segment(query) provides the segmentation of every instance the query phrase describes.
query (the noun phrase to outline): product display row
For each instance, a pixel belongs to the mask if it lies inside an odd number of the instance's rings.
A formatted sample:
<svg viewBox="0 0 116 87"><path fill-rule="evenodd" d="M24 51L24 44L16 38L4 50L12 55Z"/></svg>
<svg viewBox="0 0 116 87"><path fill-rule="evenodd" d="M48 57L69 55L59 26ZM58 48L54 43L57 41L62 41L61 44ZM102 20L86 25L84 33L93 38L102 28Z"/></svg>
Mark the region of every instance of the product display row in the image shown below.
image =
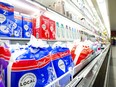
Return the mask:
<svg viewBox="0 0 116 87"><path fill-rule="evenodd" d="M51 1L47 3L46 4L47 0L42 1L34 0L34 1L42 4L48 8L51 9L56 12L66 17L71 20L81 24L87 28L88 30L93 32L99 35L100 35L101 32L97 31L100 29L101 29L101 28L100 24L99 24L96 16L94 14L96 13L93 13L92 8L91 9L87 1L85 0L77 0L79 1L71 0L66 1L64 0L51 0Z"/></svg>
<svg viewBox="0 0 116 87"><path fill-rule="evenodd" d="M67 86L70 82L74 80L74 76L86 66L90 62L98 55L102 53L102 49L106 47L108 41L107 38L104 38L101 36L103 32L99 32L102 30L103 26L100 25L97 18L94 14L89 6L85 0L76 0L78 1L70 0L53 0L49 1L43 0L45 1L33 0L22 0L24 1L19 0L13 1L5 0L1 0L0 3L0 40L0 54L0 87L63 87ZM24 45L18 43L22 41ZM107 37L107 30L105 34ZM107 41L104 43L102 42Z"/></svg>
<svg viewBox="0 0 116 87"><path fill-rule="evenodd" d="M30 17L26 16L22 16L14 13L14 7L6 3L0 2L0 15L1 19L0 24L1 22L0 27L0 37L16 37L21 38L21 37L25 38L29 38L32 32L32 19Z"/></svg>
<svg viewBox="0 0 116 87"><path fill-rule="evenodd" d="M23 14L20 15L18 12L14 12L14 7L6 3L0 2L1 5L0 10L1 21L0 30L0 36L3 37L9 37L26 38L30 38L31 33L32 34L38 38L45 39L69 39L69 40L73 39L77 39L77 35L79 34L79 29L78 31L76 27L74 28L67 25L65 26L64 24L57 22L54 21L47 17L43 15L39 16L38 14L39 19L38 20L27 15L26 16ZM35 27L38 25L39 25L39 28ZM40 22L37 22L38 21Z"/></svg>
<svg viewBox="0 0 116 87"><path fill-rule="evenodd" d="M82 33L80 32L86 32L87 29L84 27L88 27L87 26L83 27L85 24L82 23L83 26L79 25L74 22L70 22L70 20L64 21L62 21L66 19L61 16L59 16L47 11L48 12L36 14L36 16L35 17L25 14L14 11L15 7L12 6L7 3L5 3L1 2L1 19L2 17L0 28L1 28L0 33L0 37L9 37L26 38L30 38L31 33L32 34L36 37L42 39L60 40L70 40L81 39ZM93 31L91 33L95 35L94 28ZM8 8L12 8L12 11L8 9ZM61 21L59 20L60 18L62 19ZM5 12L7 13L9 14L5 14ZM88 33L89 35L89 32L87 32Z"/></svg>
<svg viewBox="0 0 116 87"><path fill-rule="evenodd" d="M4 50L3 47L0 48L1 52L0 54L3 56L0 57L1 59L1 71L5 70L4 71L4 73L1 73L1 76L5 76L1 78L4 83L5 81L5 87L18 87L29 86L33 85L33 87L42 87L46 86L64 74L71 70L73 70L74 66L78 65L81 61L83 61L90 55L94 52L99 53L101 52L101 47L100 43L96 43L89 41L82 42L76 41L73 42L75 43L67 43L57 42L50 46L44 42L40 40L38 40L34 37L32 37L32 38L28 44L29 45L13 45L7 46L7 51L5 46ZM59 86L64 87L70 82L72 77L73 77L72 74L68 74L68 75L57 82L54 86L55 87L59 85ZM5 57L9 54L11 54L9 56L10 58L8 62L7 59L9 59ZM8 48L9 50L7 53ZM6 69L3 68L7 67L6 68ZM9 52L10 50L10 53Z"/></svg>

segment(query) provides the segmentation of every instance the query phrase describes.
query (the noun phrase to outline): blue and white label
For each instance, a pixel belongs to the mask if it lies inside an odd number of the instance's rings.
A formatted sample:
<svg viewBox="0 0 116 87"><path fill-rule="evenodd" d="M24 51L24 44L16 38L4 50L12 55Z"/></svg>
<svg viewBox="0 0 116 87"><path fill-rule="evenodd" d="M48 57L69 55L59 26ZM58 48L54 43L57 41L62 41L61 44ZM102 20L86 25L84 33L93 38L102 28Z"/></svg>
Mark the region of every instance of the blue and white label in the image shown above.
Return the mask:
<svg viewBox="0 0 116 87"><path fill-rule="evenodd" d="M20 79L18 84L19 86L17 87L35 87L37 80L36 76L32 73L27 73L23 75Z"/></svg>

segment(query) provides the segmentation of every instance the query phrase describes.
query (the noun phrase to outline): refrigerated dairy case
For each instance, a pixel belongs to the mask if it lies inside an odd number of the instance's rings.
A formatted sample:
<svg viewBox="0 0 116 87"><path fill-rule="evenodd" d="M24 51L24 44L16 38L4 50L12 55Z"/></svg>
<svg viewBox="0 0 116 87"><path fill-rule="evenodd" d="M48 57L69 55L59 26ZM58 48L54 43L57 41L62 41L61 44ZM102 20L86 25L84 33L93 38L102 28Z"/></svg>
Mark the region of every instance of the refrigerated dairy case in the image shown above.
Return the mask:
<svg viewBox="0 0 116 87"><path fill-rule="evenodd" d="M12 61L10 59L10 63L4 73L5 79L5 85L8 87L16 87L26 85L33 85L33 87L41 86L50 87L98 87L102 87L107 85L108 81L109 66L110 56L110 45L107 32L104 25L101 22L94 8L91 9L89 1L85 0L76 1L74 0L52 0L48 2L47 0L42 1L36 0L22 0L24 1L19 0L13 1L5 0L1 0L0 5L0 16L5 20L1 20L0 28L2 28L0 32L0 39L4 42L10 45L14 45L13 50L10 49L12 54L16 53L14 57ZM57 44L56 49L53 44L56 42L63 42L61 45ZM32 84L31 83L27 84L28 82L28 78L31 78L30 81L34 80ZM32 34L35 37L30 40ZM20 56L17 56L24 51ZM27 45L21 45L25 43ZM23 78L27 78L26 80ZM14 81L16 81L14 85ZM17 54L19 52L21 53Z"/></svg>
<svg viewBox="0 0 116 87"><path fill-rule="evenodd" d="M55 85L53 84L55 84L60 80L65 77L68 73L73 73L73 77L69 84L68 84L64 87L108 87L108 83L109 77L108 78L109 72L109 68L110 58L111 52L110 45L107 46L107 47L103 49L101 53L97 54L94 54L89 57L78 65L79 66L74 67L73 71L70 71L65 74L59 78L48 85L45 87L50 87ZM61 86L56 86L59 87L63 87Z"/></svg>

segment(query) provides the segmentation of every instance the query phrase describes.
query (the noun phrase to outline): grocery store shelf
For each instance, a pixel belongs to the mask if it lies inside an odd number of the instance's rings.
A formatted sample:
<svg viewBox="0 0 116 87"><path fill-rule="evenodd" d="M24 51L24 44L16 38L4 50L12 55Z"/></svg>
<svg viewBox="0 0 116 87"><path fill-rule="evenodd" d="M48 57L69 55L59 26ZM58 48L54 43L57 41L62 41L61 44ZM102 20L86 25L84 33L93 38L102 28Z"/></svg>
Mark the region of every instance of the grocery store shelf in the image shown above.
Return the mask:
<svg viewBox="0 0 116 87"><path fill-rule="evenodd" d="M15 40L24 41L29 41L31 39L29 38L20 38L8 37L0 37L1 40L13 40L11 41ZM68 42L66 41L71 41L71 42L75 40L55 40L45 39L41 39L44 41L52 42L61 41Z"/></svg>
<svg viewBox="0 0 116 87"><path fill-rule="evenodd" d="M47 9L46 10L51 12L54 13L58 14L58 15L63 17L81 26L87 30L85 31L86 33L91 32L90 34L98 36L98 35L91 31L90 30L89 28L82 23L78 21L77 22L65 16L54 10L52 10L52 9L47 7L48 6L43 5L40 3L38 2L40 1L35 0L31 0L31 1L36 3L44 7L45 8ZM81 10L80 11L84 16L86 16ZM92 21L91 24L93 25ZM88 17L88 19L89 19L89 18ZM94 27L95 27L95 26L94 25ZM89 32L86 32L87 31Z"/></svg>
<svg viewBox="0 0 116 87"><path fill-rule="evenodd" d="M50 87L54 85L60 80L67 76L69 74L73 75L72 76L72 80L73 80L73 76L74 76L78 73L90 62L99 54L95 54L94 52L94 54L90 56L82 62L73 68L73 70L69 71L61 76L61 77L58 78L46 86L46 87ZM83 78L78 78L73 81L77 80L78 82Z"/></svg>
<svg viewBox="0 0 116 87"><path fill-rule="evenodd" d="M109 47L109 44L106 49L103 50L100 54L101 55L99 55L91 62L78 74L77 75L66 87L76 87L74 86L79 87L89 87L90 83L94 82L92 83L94 83L96 77L103 62L108 51ZM92 78L90 79L86 79L87 76L91 71L93 69L94 74ZM97 62L98 64L96 67ZM92 76L92 75L93 74L89 75Z"/></svg>
<svg viewBox="0 0 116 87"><path fill-rule="evenodd" d="M71 0L70 1L78 10L88 21L89 19L89 23L92 24L90 25L96 29L97 27L95 25L92 21L81 9ZM97 29L97 30L98 30L99 29Z"/></svg>
<svg viewBox="0 0 116 87"><path fill-rule="evenodd" d="M31 39L29 38L20 38L8 37L0 37L1 40L12 40L25 41L29 41Z"/></svg>
<svg viewBox="0 0 116 87"><path fill-rule="evenodd" d="M15 43L23 44L27 44L30 40L30 38L21 38L7 37L0 37L0 40L10 41L11 44L17 44ZM51 45L55 43L53 42L73 42L75 40L54 40L46 39L42 39L42 40L47 42L47 43Z"/></svg>
<svg viewBox="0 0 116 87"><path fill-rule="evenodd" d="M59 15L60 16L61 16L77 24L86 29L82 30L83 31L87 33L89 32L89 34L96 36L100 36L94 33L95 32L90 31L90 29L83 24L83 23L79 21L75 21L59 13L55 11L50 8L47 8L48 11Z"/></svg>
<svg viewBox="0 0 116 87"><path fill-rule="evenodd" d="M41 39L44 41L51 42L55 42L59 41L64 42L73 42L75 40L55 40L45 39Z"/></svg>
<svg viewBox="0 0 116 87"><path fill-rule="evenodd" d="M55 86L55 85L59 80L63 79L66 75L70 74L75 78L72 78L71 82L69 84L68 83L66 87L74 87L78 85L76 84L78 84L89 74L87 73L91 73L90 72L93 68L96 63L98 63L99 65L97 71L98 74L99 70L99 68L102 66L99 64L101 64L103 63L104 57L105 57L107 52L109 48L109 45L99 54L100 53L94 54L90 56L85 60L73 68L73 70L66 73L59 78L55 80L46 86L47 87ZM99 63L99 60L100 61L102 62ZM96 73L96 77L97 75ZM86 85L85 87L87 87Z"/></svg>

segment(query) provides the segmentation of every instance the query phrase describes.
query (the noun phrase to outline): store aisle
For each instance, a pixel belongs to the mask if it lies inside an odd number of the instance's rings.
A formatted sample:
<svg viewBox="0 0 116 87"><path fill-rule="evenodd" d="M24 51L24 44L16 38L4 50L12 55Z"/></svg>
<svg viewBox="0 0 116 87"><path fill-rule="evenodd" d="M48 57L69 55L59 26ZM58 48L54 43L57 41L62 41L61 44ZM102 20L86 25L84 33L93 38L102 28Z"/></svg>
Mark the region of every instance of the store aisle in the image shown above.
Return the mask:
<svg viewBox="0 0 116 87"><path fill-rule="evenodd" d="M110 70L109 68L110 72L109 75L110 73L109 78L109 87L116 87L116 46L112 46L112 52L110 66Z"/></svg>

